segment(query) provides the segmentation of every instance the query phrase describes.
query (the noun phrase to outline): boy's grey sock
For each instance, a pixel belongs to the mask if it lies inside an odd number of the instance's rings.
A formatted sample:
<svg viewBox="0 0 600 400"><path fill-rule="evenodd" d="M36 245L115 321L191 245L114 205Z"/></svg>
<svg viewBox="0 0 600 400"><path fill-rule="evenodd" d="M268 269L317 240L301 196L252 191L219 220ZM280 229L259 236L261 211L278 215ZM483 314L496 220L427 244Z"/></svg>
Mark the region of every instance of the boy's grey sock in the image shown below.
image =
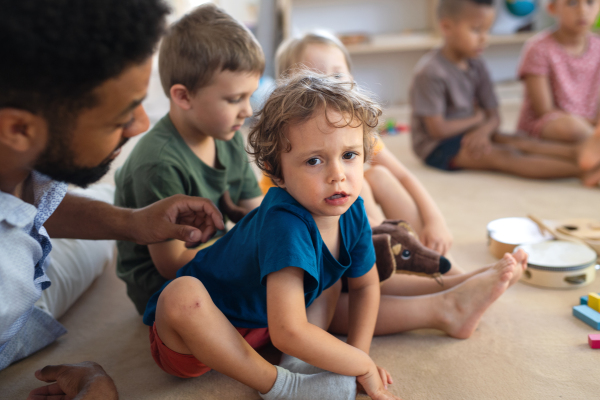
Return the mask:
<svg viewBox="0 0 600 400"><path fill-rule="evenodd" d="M278 365L288 370L289 371L308 375L315 374L323 372L328 372L324 370L307 363L295 357L286 354L282 354L281 361Z"/></svg>
<svg viewBox="0 0 600 400"><path fill-rule="evenodd" d="M282 399L289 400L355 400L357 389L355 377L341 375L330 372L325 372L309 375L294 373L276 365L277 371L277 378L274 385L269 392L265 394L259 393L262 399L269 400L278 400Z"/></svg>

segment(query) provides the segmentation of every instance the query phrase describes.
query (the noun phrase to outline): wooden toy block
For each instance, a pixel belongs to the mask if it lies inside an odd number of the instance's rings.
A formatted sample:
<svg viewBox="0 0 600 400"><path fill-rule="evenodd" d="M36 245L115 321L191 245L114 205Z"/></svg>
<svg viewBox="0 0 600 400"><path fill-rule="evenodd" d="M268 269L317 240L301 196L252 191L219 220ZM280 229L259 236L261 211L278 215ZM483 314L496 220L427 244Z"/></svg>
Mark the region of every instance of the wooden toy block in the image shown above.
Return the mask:
<svg viewBox="0 0 600 400"><path fill-rule="evenodd" d="M589 307L596 311L600 311L600 295L599 295L595 293L589 293L588 298L588 307Z"/></svg>
<svg viewBox="0 0 600 400"><path fill-rule="evenodd" d="M588 340L589 346L593 349L600 349L600 334L589 334L588 336Z"/></svg>
<svg viewBox="0 0 600 400"><path fill-rule="evenodd" d="M587 306L583 305L573 306L573 315L593 328L600 331L600 313L594 310Z"/></svg>
<svg viewBox="0 0 600 400"><path fill-rule="evenodd" d="M581 296L580 299L580 305L588 305L588 297L586 294L585 296Z"/></svg>

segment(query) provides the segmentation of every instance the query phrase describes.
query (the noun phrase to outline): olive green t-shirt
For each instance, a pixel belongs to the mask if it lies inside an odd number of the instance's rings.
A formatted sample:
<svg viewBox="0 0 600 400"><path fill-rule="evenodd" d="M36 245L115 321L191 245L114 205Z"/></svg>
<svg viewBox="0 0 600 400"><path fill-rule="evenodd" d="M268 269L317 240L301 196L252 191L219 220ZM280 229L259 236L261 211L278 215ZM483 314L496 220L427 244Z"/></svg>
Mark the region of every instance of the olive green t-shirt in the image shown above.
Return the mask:
<svg viewBox="0 0 600 400"><path fill-rule="evenodd" d="M231 141L215 140L217 160L222 168L216 169L207 165L196 156L179 134L167 114L138 142L123 166L116 173L115 178L116 184L115 205L130 208L141 208L176 194L182 194L206 198L217 204L220 197L227 189L236 205L240 200L258 197L262 194L244 148L243 137L238 131ZM124 241L118 241L117 275L126 283L128 295L134 303L139 313L143 314L148 300L167 280L160 275L153 263L147 246Z"/></svg>

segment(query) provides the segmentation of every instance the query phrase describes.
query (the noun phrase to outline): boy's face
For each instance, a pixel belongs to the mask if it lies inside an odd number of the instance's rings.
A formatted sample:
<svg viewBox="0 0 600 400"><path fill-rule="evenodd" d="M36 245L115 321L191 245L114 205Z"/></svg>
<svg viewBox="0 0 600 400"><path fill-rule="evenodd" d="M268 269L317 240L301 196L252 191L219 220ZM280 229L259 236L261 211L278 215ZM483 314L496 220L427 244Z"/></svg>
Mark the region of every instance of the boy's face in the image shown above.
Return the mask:
<svg viewBox="0 0 600 400"><path fill-rule="evenodd" d="M327 75L340 75L348 79L352 79L344 54L338 47L332 45L315 43L306 46L302 54L301 63L318 72Z"/></svg>
<svg viewBox="0 0 600 400"><path fill-rule="evenodd" d="M441 28L447 45L462 57L467 58L474 58L479 57L487 45L489 36L489 31L495 19L495 11L493 7L484 5L465 4L461 14L453 18L449 17L443 18L440 22Z"/></svg>
<svg viewBox="0 0 600 400"><path fill-rule="evenodd" d="M581 34L587 32L595 22L600 10L600 0L556 0L548 5L548 11L558 20L560 27L569 31L575 34Z"/></svg>
<svg viewBox="0 0 600 400"><path fill-rule="evenodd" d="M192 125L201 133L219 140L227 141L232 139L236 131L240 129L246 118L252 116L252 109L250 103L251 94L258 88L260 74L255 72L234 72L225 70L216 73L209 85L198 90L190 99L191 108L187 111Z"/></svg>
<svg viewBox="0 0 600 400"><path fill-rule="evenodd" d="M318 110L311 119L301 124L289 126L286 136L291 145L291 150L281 154L281 164L283 180L280 184L293 197L312 214L315 220L324 217L339 216L346 212L356 200L362 188L364 152L363 143L363 125L356 127L348 126L337 128L330 125L323 110ZM345 124L341 115L328 109L328 117L332 122L340 121Z"/></svg>

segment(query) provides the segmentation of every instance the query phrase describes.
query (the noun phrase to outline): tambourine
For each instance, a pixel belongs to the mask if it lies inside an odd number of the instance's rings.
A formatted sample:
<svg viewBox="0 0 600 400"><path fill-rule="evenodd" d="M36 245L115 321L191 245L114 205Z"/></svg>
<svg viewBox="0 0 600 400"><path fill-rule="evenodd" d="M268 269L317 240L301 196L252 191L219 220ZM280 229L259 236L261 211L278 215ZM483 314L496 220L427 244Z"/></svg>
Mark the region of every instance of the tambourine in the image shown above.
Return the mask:
<svg viewBox="0 0 600 400"><path fill-rule="evenodd" d="M521 281L531 285L549 288L575 288L584 286L593 282L596 276L597 262L596 252L584 244L561 240L551 240L542 242L517 246L528 254L528 269L524 271Z"/></svg>

